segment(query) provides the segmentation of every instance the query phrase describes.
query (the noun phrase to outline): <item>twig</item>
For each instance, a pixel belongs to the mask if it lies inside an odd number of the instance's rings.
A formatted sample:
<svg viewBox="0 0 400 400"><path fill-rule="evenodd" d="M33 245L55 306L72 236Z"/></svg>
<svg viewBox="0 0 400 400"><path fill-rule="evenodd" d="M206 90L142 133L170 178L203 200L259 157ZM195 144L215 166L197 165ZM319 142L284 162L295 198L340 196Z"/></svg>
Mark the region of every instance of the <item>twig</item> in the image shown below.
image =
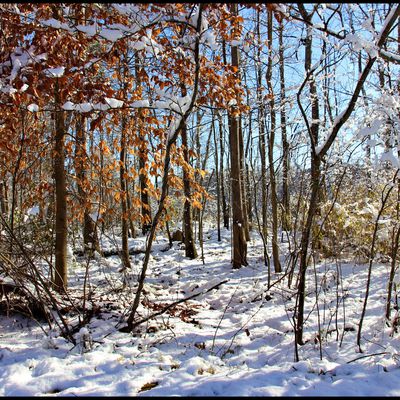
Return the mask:
<svg viewBox="0 0 400 400"><path fill-rule="evenodd" d="M347 362L345 363L348 364L349 364L358 360L369 357L380 355L389 354L388 352L378 352L380 353L375 353L367 355L364 355L354 359Z"/></svg>

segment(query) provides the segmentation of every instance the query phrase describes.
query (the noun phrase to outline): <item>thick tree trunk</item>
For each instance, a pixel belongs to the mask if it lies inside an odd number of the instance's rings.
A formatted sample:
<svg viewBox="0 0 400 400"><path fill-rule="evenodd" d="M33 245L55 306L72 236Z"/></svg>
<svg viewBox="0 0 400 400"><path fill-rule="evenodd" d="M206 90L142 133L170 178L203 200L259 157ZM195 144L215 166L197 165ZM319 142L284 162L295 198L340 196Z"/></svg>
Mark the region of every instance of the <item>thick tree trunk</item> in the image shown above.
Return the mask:
<svg viewBox="0 0 400 400"><path fill-rule="evenodd" d="M247 245L245 235L245 226L243 204L244 205L241 178L241 154L240 121L240 117L232 114L229 117L229 135L230 149L231 171L232 215L233 251L233 261L232 259L233 268L238 268L247 265ZM231 51L231 62L232 66L239 67L239 54L237 46L232 46ZM237 4L230 4L232 14L237 14Z"/></svg>
<svg viewBox="0 0 400 400"><path fill-rule="evenodd" d="M55 223L55 269L53 285L58 292L65 292L67 288L67 194L66 189L65 152L65 112L59 108L60 104L58 77L55 84L55 135L54 158L54 169L55 191L56 206Z"/></svg>
<svg viewBox="0 0 400 400"><path fill-rule="evenodd" d="M183 167L183 181L185 200L184 204L183 219L183 229L185 249L185 256L191 259L197 258L197 253L194 240L192 221L192 209L190 201L191 194L190 179L189 172L186 167L189 166L189 153L187 135L187 131L186 120L181 131L182 144L183 148L183 156L184 160L187 165ZM187 95L186 88L183 87L182 92L182 97Z"/></svg>
<svg viewBox="0 0 400 400"><path fill-rule="evenodd" d="M231 180L232 202L232 220L233 242L233 258L232 262L234 268L239 268L243 265L247 265L247 246L244 229L244 222L242 206L243 206L242 195L241 175L240 170L239 134L239 124L238 117L230 117L230 144L231 166Z"/></svg>

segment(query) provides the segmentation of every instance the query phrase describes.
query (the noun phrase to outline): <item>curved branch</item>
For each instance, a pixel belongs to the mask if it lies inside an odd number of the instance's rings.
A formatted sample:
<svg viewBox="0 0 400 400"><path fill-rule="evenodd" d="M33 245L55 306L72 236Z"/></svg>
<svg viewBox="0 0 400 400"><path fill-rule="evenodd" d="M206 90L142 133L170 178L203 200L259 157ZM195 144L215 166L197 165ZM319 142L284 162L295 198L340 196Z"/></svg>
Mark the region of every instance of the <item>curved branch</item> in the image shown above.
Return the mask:
<svg viewBox="0 0 400 400"><path fill-rule="evenodd" d="M327 139L318 152L318 153L322 158L328 152L338 133L341 128L347 121L354 109L359 95L377 57L377 56L373 57L369 57L368 61L362 72L355 88L352 96L345 110L337 116L331 129L331 132ZM379 48L383 46L392 28L400 14L400 5L397 5L390 13L386 19L376 45Z"/></svg>

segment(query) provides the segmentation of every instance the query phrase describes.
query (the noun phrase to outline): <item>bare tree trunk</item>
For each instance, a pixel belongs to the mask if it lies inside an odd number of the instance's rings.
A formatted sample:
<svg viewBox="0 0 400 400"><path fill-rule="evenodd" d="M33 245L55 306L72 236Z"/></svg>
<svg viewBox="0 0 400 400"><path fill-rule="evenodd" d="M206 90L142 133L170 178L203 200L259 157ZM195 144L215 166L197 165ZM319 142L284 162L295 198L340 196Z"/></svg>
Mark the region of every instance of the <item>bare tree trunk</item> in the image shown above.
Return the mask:
<svg viewBox="0 0 400 400"><path fill-rule="evenodd" d="M143 111L139 109L138 114L138 132L140 143L138 150L139 172L139 180L140 190L142 209L142 234L145 235L150 231L151 225L151 211L150 200L148 192L148 179L144 172L145 164L148 157L147 152L148 154L147 144L143 132ZM137 87L141 89L140 66L141 59L137 51L135 58L135 64L136 83Z"/></svg>
<svg viewBox="0 0 400 400"><path fill-rule="evenodd" d="M231 171L232 210L233 251L233 261L232 259L233 268L239 268L243 265L247 265L247 245L245 235L243 201L243 196L241 178L241 157L240 146L241 142L240 137L240 125L239 116L229 115L229 128ZM231 50L232 66L239 67L239 54L237 46L232 46ZM231 4L230 6L233 14L237 15L237 4Z"/></svg>
<svg viewBox="0 0 400 400"><path fill-rule="evenodd" d="M279 59L280 81L280 96L281 98L280 111L282 142L283 159L282 176L282 204L283 208L282 223L282 229L286 231L291 231L291 219L290 200L289 185L290 157L289 153L290 149L287 138L286 113L286 99L285 78L283 35L283 20L281 20L279 27Z"/></svg>
<svg viewBox="0 0 400 400"><path fill-rule="evenodd" d="M125 115L122 116L121 133L121 139L120 144L121 148L120 153L120 195L121 217L121 223L122 233L121 231L122 248L121 257L123 265L123 270L129 269L131 265L130 264L128 242L129 229L128 222L127 192L127 184L125 175L126 173L125 165L126 161L127 145L127 139L126 134L127 124L126 117Z"/></svg>
<svg viewBox="0 0 400 400"><path fill-rule="evenodd" d="M223 125L221 113L217 112L218 119L219 123L219 133L220 155L220 169L219 167L220 172L221 192L222 207L223 221L223 226L227 229L229 229L229 206L226 200L225 190L224 169L224 142Z"/></svg>
<svg viewBox="0 0 400 400"><path fill-rule="evenodd" d="M303 342L304 309L305 295L305 283L306 277L308 248L314 216L317 209L317 205L320 186L320 176L321 160L318 154L313 150L311 156L311 194L307 214L306 223L302 231L301 241L298 292L298 296L297 319L295 329L296 343L302 346ZM306 74L309 74L310 88L310 94L312 121L309 133L313 149L317 146L318 142L319 128L319 107L316 86L313 74L311 70L312 50L312 33L311 28L307 25L307 35L305 41L305 68ZM303 17L306 21L311 22L312 15L307 13L303 5L299 4L300 11Z"/></svg>
<svg viewBox="0 0 400 400"><path fill-rule="evenodd" d="M86 120L84 116L79 114L80 115L76 115L76 137L75 162L75 166L77 181L77 187L80 205L84 210L83 237L84 245L84 253L89 252L90 256L94 250L100 251L97 233L95 224L90 215L90 199L88 199L85 187L86 172L85 161L87 157L86 150L86 133L85 126Z"/></svg>
<svg viewBox="0 0 400 400"><path fill-rule="evenodd" d="M184 204L183 221L183 227L185 250L185 256L191 259L197 258L197 253L194 241L193 229L192 224L192 209L190 201L191 194L190 179L187 167L189 166L189 152L187 136L187 131L186 120L182 127L181 134L183 150L183 158L187 165L183 167L183 181L185 200ZM182 85L182 96L186 96L187 92L185 87Z"/></svg>
<svg viewBox="0 0 400 400"><path fill-rule="evenodd" d="M216 134L215 123L215 117L212 113L212 127L214 143L215 170L216 176L216 183L217 205L217 233L218 241L221 241L221 204L221 183L219 168L219 164L218 143Z"/></svg>
<svg viewBox="0 0 400 400"><path fill-rule="evenodd" d="M251 170L251 161L253 156L253 152L252 150L253 146L252 129L252 112L250 111L248 116L249 120L249 127L246 146L245 157L244 155L245 161L245 170L246 188L247 210L246 210L248 221L248 230L252 232L253 226L253 207L251 199L254 197L254 192L252 187L250 174L254 171Z"/></svg>
<svg viewBox="0 0 400 400"><path fill-rule="evenodd" d="M0 182L0 211L6 220L7 219L6 217L8 213L7 206L7 195L6 197L7 192L6 185L4 182Z"/></svg>
<svg viewBox="0 0 400 400"><path fill-rule="evenodd" d="M299 272L298 295L298 301L297 318L295 334L297 344L302 345L303 343L304 308L305 296L305 286L307 263L307 257L309 241L314 216L317 208L317 204L320 185L320 161L319 157L315 157L312 162L311 181L312 188L311 191L311 195L308 210L306 223L302 231L300 247L300 261Z"/></svg>
<svg viewBox="0 0 400 400"><path fill-rule="evenodd" d="M126 169L127 149L128 142L127 131L128 127L127 114L122 114L121 127L120 150L120 165L119 169L120 191L121 221L121 240L122 242L121 259L123 265L122 270L125 271L131 267L129 255L128 238L129 237L128 210L127 198L128 194L127 176L128 174ZM124 99L127 99L127 70L126 57L123 57L121 61L122 75L124 81L122 82Z"/></svg>
<svg viewBox="0 0 400 400"><path fill-rule="evenodd" d="M53 285L58 292L65 292L67 288L67 202L66 181L64 145L65 147L65 112L60 109L60 99L58 78L56 78L55 87L55 126L54 166L55 194L56 201L55 228L55 273Z"/></svg>
<svg viewBox="0 0 400 400"><path fill-rule="evenodd" d="M13 171L12 177L11 194L11 202L10 219L10 223L11 231L14 232L14 228L15 218L16 217L15 213L17 206L17 189L20 172L20 169L23 156L23 151L26 138L25 125L25 112L21 110L21 135L18 154Z"/></svg>
<svg viewBox="0 0 400 400"><path fill-rule="evenodd" d="M239 117L239 136L240 158L240 163L241 181L242 203L244 230L246 241L250 240L249 226L248 221L248 208L249 210L248 203L246 193L247 193L246 186L247 188L246 177L246 173L244 155L244 145L242 125L242 119L243 118Z"/></svg>
<svg viewBox="0 0 400 400"><path fill-rule="evenodd" d="M266 138L265 115L265 110L263 98L262 83L261 56L261 52L262 44L260 32L260 9L257 12L257 26L256 24L257 40L258 45L257 48L257 91L258 113L259 135L259 147L261 167L261 205L262 235L265 241L267 241L267 231L268 233L267 224L267 191L266 168Z"/></svg>
<svg viewBox="0 0 400 400"><path fill-rule="evenodd" d="M127 191L127 199L126 197L128 212L129 217L128 220L129 228L128 230L129 238L135 238L136 236L136 232L134 224L132 219L130 215L132 208L132 204L131 200L130 191L134 192L135 188L134 185L134 181L132 181L132 188L130 189L128 180L126 183ZM126 164L125 169L128 170L129 166L128 159L126 156Z"/></svg>
<svg viewBox="0 0 400 400"><path fill-rule="evenodd" d="M268 9L268 64L266 78L269 94L270 102L269 100L271 120L271 126L268 143L268 149L269 171L270 179L271 197L272 219L272 249L275 272L281 272L282 270L279 257L278 234L278 207L276 187L276 181L274 165L274 148L276 124L276 117L274 96L272 82L272 27L273 29L272 11Z"/></svg>
<svg viewBox="0 0 400 400"><path fill-rule="evenodd" d="M148 233L151 227L151 211L150 200L148 192L147 178L143 173L139 173L139 179L141 198L142 210L141 208L142 218L142 234L145 235ZM139 154L139 172L145 167L144 155L141 151ZM143 137L140 138L144 141Z"/></svg>
<svg viewBox="0 0 400 400"><path fill-rule="evenodd" d="M196 124L195 135L193 141L195 144L196 151L196 155L195 167L196 171L194 175L195 179L195 183L201 181L200 175L198 171L201 167L201 123L204 113L201 113L199 108L196 114L197 126ZM199 223L200 219L200 210L197 208L192 208L193 220ZM199 241L201 240L199 235Z"/></svg>

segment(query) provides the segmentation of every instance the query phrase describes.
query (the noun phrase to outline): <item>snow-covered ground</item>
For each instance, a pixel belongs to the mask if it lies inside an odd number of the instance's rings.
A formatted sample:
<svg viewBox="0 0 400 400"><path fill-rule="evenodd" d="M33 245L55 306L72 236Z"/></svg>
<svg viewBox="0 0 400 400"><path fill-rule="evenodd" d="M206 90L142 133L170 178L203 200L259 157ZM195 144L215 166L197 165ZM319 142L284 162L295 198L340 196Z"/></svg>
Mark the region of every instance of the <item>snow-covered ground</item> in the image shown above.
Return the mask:
<svg viewBox="0 0 400 400"><path fill-rule="evenodd" d="M211 230L205 235L204 250L205 260L187 260L178 244L166 251L167 241L159 236L155 244L145 286L145 293L139 313L142 318L177 300L205 290L225 280L218 288L179 305L168 312L139 326L133 335L117 330L124 325L123 313L132 301L143 254L132 255L132 269L126 276L127 286L121 291L123 276L119 271L121 264L117 256L94 260L89 265L90 305L97 309L89 324L76 335L76 347L43 324L16 315L0 316L0 396L7 396L221 396L400 396L400 332L390 336L391 328L387 327L383 318L389 264L374 264L371 290L362 337L363 353L359 353L356 344L357 329L365 292L367 266L349 263L322 262L308 271L305 338L308 342L299 348L300 362L294 362L293 308L295 303L295 277L290 289L287 284L287 277L275 283L283 275L271 274L273 287L267 291L268 274L262 255L262 246L255 234L248 247L249 266L234 271L230 264L230 232L224 230L222 242L216 241L216 231ZM83 285L86 264L77 259L69 270L71 296L78 296ZM144 248L144 238L130 239L130 247ZM103 240L103 248L112 248L111 241ZM87 344L91 349L84 349L85 335ZM316 286L318 295L318 308L316 304Z"/></svg>

